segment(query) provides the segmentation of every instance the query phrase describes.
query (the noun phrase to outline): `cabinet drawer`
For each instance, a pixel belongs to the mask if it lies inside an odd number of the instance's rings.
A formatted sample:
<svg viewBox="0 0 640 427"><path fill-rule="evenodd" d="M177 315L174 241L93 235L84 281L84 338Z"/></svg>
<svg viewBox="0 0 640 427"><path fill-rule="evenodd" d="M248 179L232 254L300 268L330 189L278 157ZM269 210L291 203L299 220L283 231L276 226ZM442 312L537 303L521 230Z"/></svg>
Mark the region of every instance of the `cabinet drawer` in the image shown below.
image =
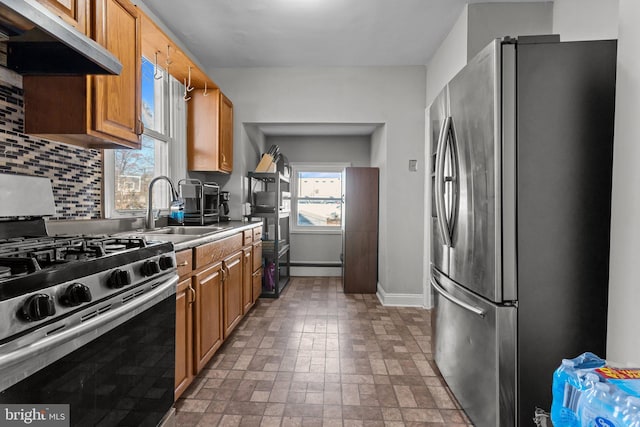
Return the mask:
<svg viewBox="0 0 640 427"><path fill-rule="evenodd" d="M261 240L262 236L262 226L257 227L253 228L253 241L256 242Z"/></svg>
<svg viewBox="0 0 640 427"><path fill-rule="evenodd" d="M193 258L191 249L187 249L176 253L176 262L178 274L181 277L186 276L184 275L190 274L193 268Z"/></svg>
<svg viewBox="0 0 640 427"><path fill-rule="evenodd" d="M243 245L243 233L238 233L238 234L194 248L195 253L194 254L195 268L198 269L214 262L218 261L235 252L240 250Z"/></svg>
<svg viewBox="0 0 640 427"><path fill-rule="evenodd" d="M246 246L252 244L253 240L253 230L244 230L243 233L243 245Z"/></svg>

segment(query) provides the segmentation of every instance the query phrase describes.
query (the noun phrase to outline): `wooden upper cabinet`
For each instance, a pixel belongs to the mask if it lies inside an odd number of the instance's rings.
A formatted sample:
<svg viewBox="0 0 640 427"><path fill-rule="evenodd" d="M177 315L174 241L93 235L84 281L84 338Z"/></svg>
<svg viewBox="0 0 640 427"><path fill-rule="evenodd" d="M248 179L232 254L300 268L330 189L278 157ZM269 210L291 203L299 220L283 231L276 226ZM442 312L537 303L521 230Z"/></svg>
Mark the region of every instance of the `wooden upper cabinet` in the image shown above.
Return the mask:
<svg viewBox="0 0 640 427"><path fill-rule="evenodd" d="M121 74L117 76L23 76L25 120L25 133L89 148L141 148L140 136L142 132L141 111L141 44L140 21L137 9L127 0L96 0L91 2L91 37L116 56L123 66Z"/></svg>
<svg viewBox="0 0 640 427"><path fill-rule="evenodd" d="M203 90L198 89L190 93L192 98L188 102L187 142L188 146L187 154L188 170L193 171L213 171L231 173L233 165L233 104L219 89L209 90L205 97Z"/></svg>
<svg viewBox="0 0 640 427"><path fill-rule="evenodd" d="M84 34L89 34L89 22L88 18L89 0L38 0L38 2L44 5L54 13L65 21L70 24Z"/></svg>
<svg viewBox="0 0 640 427"><path fill-rule="evenodd" d="M95 84L94 122L95 130L102 133L116 137L121 140L130 143L137 148L142 131L141 112L141 44L140 21L137 11L128 0L96 0L95 27L95 40L119 58L123 66L120 76L92 76Z"/></svg>
<svg viewBox="0 0 640 427"><path fill-rule="evenodd" d="M219 160L220 162L220 170L228 172L232 172L233 166L233 103L220 91L220 154Z"/></svg>

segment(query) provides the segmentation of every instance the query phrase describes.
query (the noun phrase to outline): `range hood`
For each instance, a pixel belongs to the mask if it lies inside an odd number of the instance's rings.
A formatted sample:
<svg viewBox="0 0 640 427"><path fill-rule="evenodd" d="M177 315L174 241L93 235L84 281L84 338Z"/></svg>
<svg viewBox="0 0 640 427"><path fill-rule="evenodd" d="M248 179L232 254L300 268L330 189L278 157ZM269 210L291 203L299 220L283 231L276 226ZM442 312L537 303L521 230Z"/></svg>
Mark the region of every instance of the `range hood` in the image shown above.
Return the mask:
<svg viewBox="0 0 640 427"><path fill-rule="evenodd" d="M0 0L0 38L6 46L7 56L5 67L24 75L75 75L98 74L120 74L122 65L115 56L106 49L65 22L35 0Z"/></svg>

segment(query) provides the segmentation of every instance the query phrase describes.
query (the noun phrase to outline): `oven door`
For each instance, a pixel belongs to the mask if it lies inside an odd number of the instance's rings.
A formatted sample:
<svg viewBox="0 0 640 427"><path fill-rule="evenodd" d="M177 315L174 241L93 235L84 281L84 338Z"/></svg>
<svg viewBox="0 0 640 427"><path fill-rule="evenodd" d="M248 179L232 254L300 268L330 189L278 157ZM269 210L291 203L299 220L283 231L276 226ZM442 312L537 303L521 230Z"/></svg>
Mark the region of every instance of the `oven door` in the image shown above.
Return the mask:
<svg viewBox="0 0 640 427"><path fill-rule="evenodd" d="M112 310L107 311L75 327L51 336L28 347L0 356L0 371L16 376L22 366L24 372L33 371L29 364L55 360L0 393L0 403L13 404L70 404L70 425L121 425L156 426L170 410L174 401L175 323L175 290L178 276L171 276L154 288ZM60 353L68 353L62 358L56 357ZM74 348L69 354L69 345Z"/></svg>

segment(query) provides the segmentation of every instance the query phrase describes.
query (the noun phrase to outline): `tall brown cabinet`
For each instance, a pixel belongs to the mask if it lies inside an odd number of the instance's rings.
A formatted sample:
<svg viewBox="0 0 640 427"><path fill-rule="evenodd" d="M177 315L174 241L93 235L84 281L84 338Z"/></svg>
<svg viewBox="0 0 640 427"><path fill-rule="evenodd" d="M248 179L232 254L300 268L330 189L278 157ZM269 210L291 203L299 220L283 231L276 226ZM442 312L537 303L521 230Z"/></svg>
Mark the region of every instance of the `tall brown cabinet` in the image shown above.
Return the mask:
<svg viewBox="0 0 640 427"><path fill-rule="evenodd" d="M344 197L342 235L342 270L343 288L345 293L375 293L377 289L378 245L379 177L379 169L367 167L347 167L343 176Z"/></svg>

